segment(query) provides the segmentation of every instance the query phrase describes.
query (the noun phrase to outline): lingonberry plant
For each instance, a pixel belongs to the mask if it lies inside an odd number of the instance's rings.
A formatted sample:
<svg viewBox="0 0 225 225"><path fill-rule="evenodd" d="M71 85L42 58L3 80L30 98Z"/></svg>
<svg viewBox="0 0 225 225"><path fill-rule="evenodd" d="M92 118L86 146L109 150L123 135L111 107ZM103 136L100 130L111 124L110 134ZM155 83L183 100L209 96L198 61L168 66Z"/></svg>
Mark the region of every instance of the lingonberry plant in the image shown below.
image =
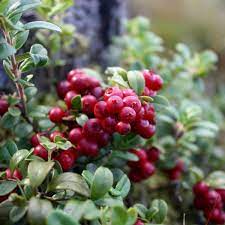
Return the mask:
<svg viewBox="0 0 225 225"><path fill-rule="evenodd" d="M40 1L13 0L13 1L4 0L1 4L0 9L1 48L0 55L5 71L15 85L17 93L2 96L0 103L1 123L5 140L1 144L0 159L1 163L0 184L0 218L1 224L24 224L41 225L66 224L74 225L85 224L119 225L150 224L161 224L165 219L167 212L167 206L164 200L153 200L145 205L129 203L126 199L130 189L131 183L126 173L128 169L127 164L136 166L141 172L141 179L146 179L154 173L155 169L153 165L159 158L159 153L157 149L146 143L155 133L156 126L154 104L157 100L156 94L162 87L163 79L152 71L127 71L120 68L110 68L105 72L109 77L109 81L106 85L96 73L88 69L75 69L69 72L66 80L59 83L57 89L60 98L64 100L54 107L47 107L37 104L36 99L37 90L31 80L33 76L28 73L35 68L46 65L48 61L47 51L41 44L35 44L31 47L29 52L23 52L21 48L27 40L30 29L47 29L60 32L60 28L52 23L36 21L23 24L21 19L23 13L40 5ZM148 145L148 149L144 151L145 145Z"/></svg>

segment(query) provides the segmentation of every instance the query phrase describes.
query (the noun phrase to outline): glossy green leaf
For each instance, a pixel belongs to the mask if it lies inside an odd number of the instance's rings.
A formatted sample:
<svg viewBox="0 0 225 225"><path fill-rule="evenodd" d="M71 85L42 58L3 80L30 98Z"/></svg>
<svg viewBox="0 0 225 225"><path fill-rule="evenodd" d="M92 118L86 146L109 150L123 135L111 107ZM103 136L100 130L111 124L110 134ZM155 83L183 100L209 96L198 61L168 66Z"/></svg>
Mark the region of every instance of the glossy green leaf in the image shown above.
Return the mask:
<svg viewBox="0 0 225 225"><path fill-rule="evenodd" d="M81 96L82 95L78 95L76 96L71 100L72 108L73 109L80 111L82 109Z"/></svg>
<svg viewBox="0 0 225 225"><path fill-rule="evenodd" d="M40 66L44 66L48 61L48 55L47 51L42 45L38 44L34 44L31 48L30 51L30 55L33 62L36 67Z"/></svg>
<svg viewBox="0 0 225 225"><path fill-rule="evenodd" d="M29 31L21 31L20 33L19 31L13 39L14 46L17 50L21 48L25 43L27 40L29 35Z"/></svg>
<svg viewBox="0 0 225 225"><path fill-rule="evenodd" d="M11 158L14 154L15 153L18 151L17 144L16 146L15 142L9 139L10 140L7 140L5 144L4 143L2 147L1 145L0 152L0 159L5 161L9 162Z"/></svg>
<svg viewBox="0 0 225 225"><path fill-rule="evenodd" d="M91 198L94 199L98 199L104 197L105 194L109 191L113 184L113 175L111 171L107 168L103 167L99 167L96 171L94 175L93 180L91 187Z"/></svg>
<svg viewBox="0 0 225 225"><path fill-rule="evenodd" d="M128 81L131 88L139 95L141 95L143 93L145 85L145 81L144 77L142 73L138 71L129 71L127 74Z"/></svg>
<svg viewBox="0 0 225 225"><path fill-rule="evenodd" d="M35 22L30 22L24 25L24 29L28 30L35 29L46 29L54 31L61 32L61 29L56 25L48 22L42 21L33 21Z"/></svg>
<svg viewBox="0 0 225 225"><path fill-rule="evenodd" d="M33 161L29 163L28 170L28 178L29 176L31 186L35 188L42 184L42 183L45 179L48 174L53 167L54 166L54 162L47 162L37 161Z"/></svg>
<svg viewBox="0 0 225 225"><path fill-rule="evenodd" d="M8 111L10 115L15 116L13 117L17 117L21 115L21 110L17 107L9 107Z"/></svg>
<svg viewBox="0 0 225 225"><path fill-rule="evenodd" d="M5 181L0 182L0 196L4 196L8 194L14 190L17 186L17 182L9 180L5 180Z"/></svg>
<svg viewBox="0 0 225 225"><path fill-rule="evenodd" d="M14 131L18 137L22 137L20 138L27 137L33 130L33 126L31 124L27 123L23 122L25 123L20 123L15 127L15 131Z"/></svg>
<svg viewBox="0 0 225 225"><path fill-rule="evenodd" d="M7 57L11 56L16 53L16 49L12 46L10 45L0 38L0 60L6 59Z"/></svg>
<svg viewBox="0 0 225 225"><path fill-rule="evenodd" d="M223 171L215 171L213 172L206 178L206 182L210 187L215 188L225 189L225 172Z"/></svg>
<svg viewBox="0 0 225 225"><path fill-rule="evenodd" d="M151 208L155 208L159 211L154 215L153 219L154 221L155 222L159 224L163 223L167 215L168 207L165 201L163 200L157 200L157 199L153 201L151 205Z"/></svg>
<svg viewBox="0 0 225 225"><path fill-rule="evenodd" d="M49 182L48 191L49 191L70 190L75 192L86 197L89 197L90 193L89 187L88 186L84 179L78 174L68 172L61 174L54 179L50 184Z"/></svg>
<svg viewBox="0 0 225 225"><path fill-rule="evenodd" d="M125 209L126 208L116 206L116 208L115 206L112 210L111 221L111 225L125 225L127 223L128 217L127 213Z"/></svg>
<svg viewBox="0 0 225 225"><path fill-rule="evenodd" d="M25 215L27 211L26 207L22 207L14 206L11 210L9 216L10 220L14 223L15 223L22 219Z"/></svg>
<svg viewBox="0 0 225 225"><path fill-rule="evenodd" d="M83 114L81 114L77 117L76 118L76 122L81 126L83 126L86 122L88 119L87 115Z"/></svg>
<svg viewBox="0 0 225 225"><path fill-rule="evenodd" d="M12 129L16 127L14 126L19 122L20 118L19 117L15 117L11 115L11 114L7 112L8 113L5 113L3 117L1 119L1 124L4 128L8 129Z"/></svg>
<svg viewBox="0 0 225 225"><path fill-rule="evenodd" d="M29 154L29 151L27 150L20 150L16 152L13 156L10 161L10 170L13 171L14 171L23 160L26 159Z"/></svg>

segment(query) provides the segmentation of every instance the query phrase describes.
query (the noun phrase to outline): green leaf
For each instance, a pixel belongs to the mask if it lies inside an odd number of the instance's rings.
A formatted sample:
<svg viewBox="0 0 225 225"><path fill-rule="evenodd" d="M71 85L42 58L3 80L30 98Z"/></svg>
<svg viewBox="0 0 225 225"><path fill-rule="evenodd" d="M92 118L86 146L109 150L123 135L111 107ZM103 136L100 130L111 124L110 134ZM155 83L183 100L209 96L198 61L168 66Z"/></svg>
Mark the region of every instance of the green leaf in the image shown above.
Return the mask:
<svg viewBox="0 0 225 225"><path fill-rule="evenodd" d="M113 151L111 156L116 158L120 158L124 160L131 161L138 161L138 157L134 154L126 151Z"/></svg>
<svg viewBox="0 0 225 225"><path fill-rule="evenodd" d="M27 40L29 35L29 31L23 31L19 32L15 35L13 39L13 43L14 47L18 50L19 49L25 44Z"/></svg>
<svg viewBox="0 0 225 225"><path fill-rule="evenodd" d="M25 90L25 94L28 100L29 100L35 96L36 96L36 95L38 91L39 90L35 87L27 87Z"/></svg>
<svg viewBox="0 0 225 225"><path fill-rule="evenodd" d="M10 0L1 0L0 9L0 14L4 14L6 11L9 5Z"/></svg>
<svg viewBox="0 0 225 225"><path fill-rule="evenodd" d="M72 109L75 109L79 111L82 109L81 96L82 95L78 95L74 97L73 97L71 101L72 107Z"/></svg>
<svg viewBox="0 0 225 225"><path fill-rule="evenodd" d="M148 210L144 205L140 204L135 204L134 207L137 211L139 215L143 218L147 217L146 216L146 214Z"/></svg>
<svg viewBox="0 0 225 225"><path fill-rule="evenodd" d="M6 181L2 181L0 184L0 196L4 196L8 194L14 190L17 186L17 182L8 180L4 180Z"/></svg>
<svg viewBox="0 0 225 225"><path fill-rule="evenodd" d="M135 208L130 208L127 210L127 214L128 218L126 224L127 225L134 225L136 221L138 216L137 212Z"/></svg>
<svg viewBox="0 0 225 225"><path fill-rule="evenodd" d="M26 159L29 154L29 151L27 150L20 150L16 152L13 156L10 161L10 170L13 172L24 159Z"/></svg>
<svg viewBox="0 0 225 225"><path fill-rule="evenodd" d="M6 59L7 57L11 56L16 53L16 49L15 48L4 41L3 42L0 38L0 60Z"/></svg>
<svg viewBox="0 0 225 225"><path fill-rule="evenodd" d="M61 174L54 179L48 186L48 191L53 191L66 190L70 190L75 192L86 197L89 197L90 193L89 187L88 186L84 179L78 174L68 172Z"/></svg>
<svg viewBox="0 0 225 225"><path fill-rule="evenodd" d="M120 86L125 88L129 88L129 87L128 83L124 80L122 76L118 74L114 74L112 78L110 80L110 84L111 82L113 86L114 85L116 84Z"/></svg>
<svg viewBox="0 0 225 225"><path fill-rule="evenodd" d="M91 200L82 201L76 200L70 200L66 205L64 209L65 212L70 215L76 220L78 221L81 219L92 220L96 219L100 217L100 212L95 205Z"/></svg>
<svg viewBox="0 0 225 225"><path fill-rule="evenodd" d="M145 85L145 80L142 73L139 71L128 71L128 72L127 76L130 87L139 95L141 95L143 93Z"/></svg>
<svg viewBox="0 0 225 225"><path fill-rule="evenodd" d="M32 197L29 202L28 209L28 218L29 224L34 225L44 225L49 214L50 214L53 209L51 202L46 200L42 200L35 197Z"/></svg>
<svg viewBox="0 0 225 225"><path fill-rule="evenodd" d="M126 210L122 207L117 206L112 209L111 221L111 225L125 225L127 223L128 217Z"/></svg>
<svg viewBox="0 0 225 225"><path fill-rule="evenodd" d="M66 150L72 147L72 146L71 142L64 138L60 136L56 136L54 140L54 142L55 142L58 149Z"/></svg>
<svg viewBox="0 0 225 225"><path fill-rule="evenodd" d="M118 75L119 75L124 79L122 80L127 80L127 71L120 67L108 67L106 71L105 70L105 74L109 76L113 76L117 74Z"/></svg>
<svg viewBox="0 0 225 225"><path fill-rule="evenodd" d="M146 215L146 219L150 221L154 218L154 217L159 211L157 207L152 207L147 211Z"/></svg>
<svg viewBox="0 0 225 225"><path fill-rule="evenodd" d="M83 170L82 175L88 184L91 186L91 183L92 185L94 175L89 171L87 170Z"/></svg>
<svg viewBox="0 0 225 225"><path fill-rule="evenodd" d="M15 223L22 219L25 215L27 211L26 207L24 207L14 206L11 210L9 216L10 220L14 223Z"/></svg>
<svg viewBox="0 0 225 225"><path fill-rule="evenodd" d="M225 189L225 172L223 171L216 171L212 173L206 178L206 182L210 187L215 188Z"/></svg>
<svg viewBox="0 0 225 225"><path fill-rule="evenodd" d="M88 116L84 114L80 114L80 116L76 117L76 122L81 126L82 126L87 122L88 118Z"/></svg>
<svg viewBox="0 0 225 225"><path fill-rule="evenodd" d="M157 199L153 201L151 205L151 208L156 208L158 210L157 214L155 214L153 218L154 222L155 222L159 224L163 223L167 215L168 207L165 201L163 200L159 200Z"/></svg>
<svg viewBox="0 0 225 225"><path fill-rule="evenodd" d="M40 136L39 139L41 144L48 150L52 150L56 148L57 147L56 143L51 142L48 138L44 136Z"/></svg>
<svg viewBox="0 0 225 225"><path fill-rule="evenodd" d="M17 123L18 123L20 119L19 117L15 117L11 115L11 114L7 112L8 113L5 113L3 117L1 119L1 124L4 128L9 129L10 129L14 128Z"/></svg>
<svg viewBox="0 0 225 225"><path fill-rule="evenodd" d="M29 163L28 168L28 176L30 180L30 183L33 188L35 188L42 184L42 183L45 179L48 174L53 167L54 166L54 162L47 162L37 161L33 161Z"/></svg>
<svg viewBox="0 0 225 225"><path fill-rule="evenodd" d="M120 195L124 198L126 197L130 190L130 185L131 187L130 181L126 174L125 173L117 184L115 188L117 190L121 193Z"/></svg>
<svg viewBox="0 0 225 225"><path fill-rule="evenodd" d="M15 79L15 75L13 74L11 65L7 60L3 60L3 66L5 71L11 80L14 80Z"/></svg>
<svg viewBox="0 0 225 225"><path fill-rule="evenodd" d="M54 31L61 32L61 29L56 25L48 22L42 21L33 21L35 22L30 22L24 25L24 29L28 30L35 29L46 29Z"/></svg>
<svg viewBox="0 0 225 225"><path fill-rule="evenodd" d="M9 214L14 205L13 204L11 201L7 200L5 202L4 200L1 204L0 202L0 222L1 224L5 224L8 225L9 221Z"/></svg>
<svg viewBox="0 0 225 225"><path fill-rule="evenodd" d="M64 212L60 210L56 210L52 212L51 213L48 217L47 220L47 225L79 225L79 223L70 216Z"/></svg>
<svg viewBox="0 0 225 225"><path fill-rule="evenodd" d="M33 130L33 129L32 125L24 122L25 123L19 123L15 128L15 134L19 137L24 138L22 137L27 137Z"/></svg>
<svg viewBox="0 0 225 225"><path fill-rule="evenodd" d="M21 112L19 108L17 107L9 107L8 111L10 115L15 116L13 117L17 117L21 115Z"/></svg>
<svg viewBox="0 0 225 225"><path fill-rule="evenodd" d="M83 68L82 70L88 75L97 79L102 83L103 81L102 76L97 72L96 71L89 68Z"/></svg>
<svg viewBox="0 0 225 225"><path fill-rule="evenodd" d="M153 97L153 103L156 104L165 106L169 106L169 102L165 97L160 95L157 95Z"/></svg>
<svg viewBox="0 0 225 225"><path fill-rule="evenodd" d="M8 162L14 154L15 153L18 151L17 145L13 141L9 139L10 140L7 140L5 144L1 147L0 152L0 159L3 160L7 161Z"/></svg>
<svg viewBox="0 0 225 225"><path fill-rule="evenodd" d="M109 191L113 184L113 175L111 171L107 168L103 167L99 167L95 172L93 180L91 187L91 198L94 199L98 199L104 197L105 194Z"/></svg>
<svg viewBox="0 0 225 225"><path fill-rule="evenodd" d="M33 62L36 67L40 67L45 65L48 61L48 55L47 51L42 45L38 44L34 44L34 46L33 44L30 50L30 55Z"/></svg>

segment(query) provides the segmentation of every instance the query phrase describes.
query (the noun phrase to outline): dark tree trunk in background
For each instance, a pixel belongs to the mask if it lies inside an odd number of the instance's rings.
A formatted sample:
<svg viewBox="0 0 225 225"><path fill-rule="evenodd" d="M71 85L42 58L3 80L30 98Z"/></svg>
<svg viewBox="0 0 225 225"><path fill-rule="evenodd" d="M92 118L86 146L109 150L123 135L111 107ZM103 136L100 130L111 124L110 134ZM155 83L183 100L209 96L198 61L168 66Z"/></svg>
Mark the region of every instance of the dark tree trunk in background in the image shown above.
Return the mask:
<svg viewBox="0 0 225 225"><path fill-rule="evenodd" d="M75 25L78 32L82 34L88 39L89 43L89 48L86 54L78 58L74 58L74 66L85 66L91 63L102 63L103 53L105 49L111 42L113 36L122 34L123 28L122 22L126 16L126 0L75 0L75 6L70 9L68 13L67 21Z"/></svg>
<svg viewBox="0 0 225 225"><path fill-rule="evenodd" d="M122 33L123 27L122 22L126 15L126 0L75 0L75 5L68 10L66 17L66 22L74 24L76 27L77 32L82 34L88 40L89 46L86 52L78 56L75 56L72 61L72 65L68 65L68 68L77 67L87 66L93 63L101 64L107 65L107 62L105 62L103 54L105 49L111 42L113 36L118 35ZM0 66L0 90L6 89L7 85L7 78L4 73L2 68ZM35 15L31 13L28 13L24 20L29 21L35 19ZM37 83L39 87L44 88L42 82L37 78L39 80ZM71 64L71 56L69 60Z"/></svg>

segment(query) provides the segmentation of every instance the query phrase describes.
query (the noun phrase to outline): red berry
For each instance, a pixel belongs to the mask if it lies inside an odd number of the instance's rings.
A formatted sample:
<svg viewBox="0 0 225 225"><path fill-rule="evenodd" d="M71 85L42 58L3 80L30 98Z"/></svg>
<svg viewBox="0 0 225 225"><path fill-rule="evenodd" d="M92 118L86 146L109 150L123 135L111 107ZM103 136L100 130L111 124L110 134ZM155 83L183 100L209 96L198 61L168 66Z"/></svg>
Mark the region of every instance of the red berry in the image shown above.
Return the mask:
<svg viewBox="0 0 225 225"><path fill-rule="evenodd" d="M30 140L32 146L34 147L40 144L39 140L40 136L44 135L41 133L37 133L33 135Z"/></svg>
<svg viewBox="0 0 225 225"><path fill-rule="evenodd" d="M15 179L22 180L23 177L22 176L21 172L17 169L14 170L13 175L11 172L9 168L5 170L6 174L6 179Z"/></svg>
<svg viewBox="0 0 225 225"><path fill-rule="evenodd" d="M150 89L154 91L158 91L162 88L163 82L162 78L158 75L153 73L154 72L148 71L144 71L143 73L145 80L146 86Z"/></svg>
<svg viewBox="0 0 225 225"><path fill-rule="evenodd" d="M151 176L155 173L155 168L153 164L149 162L144 162L146 163L142 164L141 169L142 173L142 177L145 179L146 179Z"/></svg>
<svg viewBox="0 0 225 225"><path fill-rule="evenodd" d="M88 82L88 88L91 89L95 88L100 86L100 83L98 79L94 77L87 76Z"/></svg>
<svg viewBox="0 0 225 225"><path fill-rule="evenodd" d="M110 136L107 132L101 131L98 136L97 138L98 146L100 147L104 147L108 145L110 140Z"/></svg>
<svg viewBox="0 0 225 225"><path fill-rule="evenodd" d="M98 136L102 129L100 120L96 118L92 118L94 119L90 119L84 124L83 129L83 133L85 136L86 137L90 139L94 139Z"/></svg>
<svg viewBox="0 0 225 225"><path fill-rule="evenodd" d="M144 224L139 218L134 225L144 225Z"/></svg>
<svg viewBox="0 0 225 225"><path fill-rule="evenodd" d="M97 99L92 95L86 95L82 97L82 109L83 113L88 114L86 115L90 115L93 114L94 110L94 107L97 102Z"/></svg>
<svg viewBox="0 0 225 225"><path fill-rule="evenodd" d="M136 113L134 109L130 107L123 107L119 114L119 116L121 121L127 123L125 122L129 123L134 122L136 118Z"/></svg>
<svg viewBox="0 0 225 225"><path fill-rule="evenodd" d="M148 160L151 162L155 162L159 160L160 155L160 151L155 147L151 147L147 152Z"/></svg>
<svg viewBox="0 0 225 225"><path fill-rule="evenodd" d="M56 141L55 140L55 137L58 136L62 137L63 139L65 137L63 133L59 131L53 131L50 135L49 137L52 142Z"/></svg>
<svg viewBox="0 0 225 225"><path fill-rule="evenodd" d="M137 121L143 119L144 119L145 113L144 107L140 107L142 108L139 110L140 111L136 113L136 119Z"/></svg>
<svg viewBox="0 0 225 225"><path fill-rule="evenodd" d="M120 112L120 111L123 107L123 101L121 97L117 96L110 96L112 97L108 98L107 103L107 109L110 114L114 114Z"/></svg>
<svg viewBox="0 0 225 225"><path fill-rule="evenodd" d="M154 124L155 122L155 110L153 105L151 104L145 104L144 107L145 112L144 117L144 119L148 120L150 123Z"/></svg>
<svg viewBox="0 0 225 225"><path fill-rule="evenodd" d="M130 167L141 167L142 165L143 164L147 162L147 156L146 151L142 149L138 150L134 149L131 149L130 152L134 154L138 157L138 161L129 161L128 164Z"/></svg>
<svg viewBox="0 0 225 225"><path fill-rule="evenodd" d="M70 82L72 78L72 77L76 76L80 76L84 75L84 71L80 69L73 69L75 70L71 70L67 75L67 80Z"/></svg>
<svg viewBox="0 0 225 225"><path fill-rule="evenodd" d="M124 106L127 106L133 108L137 114L140 110L141 108L141 103L137 96L128 96L123 99Z"/></svg>
<svg viewBox="0 0 225 225"><path fill-rule="evenodd" d="M76 144L80 141L83 136L82 133L82 129L80 128L76 128L72 129L69 133L69 136L68 137L71 143Z"/></svg>
<svg viewBox="0 0 225 225"><path fill-rule="evenodd" d="M104 100L106 101L112 96L120 96L118 97L123 98L123 92L117 87L109 87L111 88L107 88L104 94Z"/></svg>
<svg viewBox="0 0 225 225"><path fill-rule="evenodd" d="M94 109L94 113L95 117L100 118L104 118L108 115L107 110L107 105L105 101L100 101L95 105Z"/></svg>
<svg viewBox="0 0 225 225"><path fill-rule="evenodd" d="M94 157L98 156L99 151L97 143L94 142L86 139L87 138L84 138L80 140L79 145L80 150L82 154L87 156Z"/></svg>
<svg viewBox="0 0 225 225"><path fill-rule="evenodd" d="M155 133L155 126L150 124L148 120L140 120L136 122L135 127L139 135L143 137L144 138L151 138Z"/></svg>
<svg viewBox="0 0 225 225"><path fill-rule="evenodd" d="M135 94L134 90L130 89L124 89L122 90L123 96L123 97L132 96L136 96L136 92Z"/></svg>
<svg viewBox="0 0 225 225"><path fill-rule="evenodd" d="M2 116L8 111L9 105L7 101L3 99L0 99L0 116Z"/></svg>
<svg viewBox="0 0 225 225"><path fill-rule="evenodd" d="M212 190L208 191L205 195L204 200L205 198L206 207L210 209L211 208L221 208L222 204L222 200L220 195L214 190Z"/></svg>
<svg viewBox="0 0 225 225"><path fill-rule="evenodd" d="M106 118L101 121L102 127L105 131L111 134L115 131L115 129L117 122L115 118L113 117L108 117Z"/></svg>
<svg viewBox="0 0 225 225"><path fill-rule="evenodd" d="M71 149L65 150L60 152L58 156L54 158L56 159L54 160L57 160L60 164L63 170L63 171L67 171L71 169L74 165L75 162L77 158L76 152L72 147Z"/></svg>
<svg viewBox="0 0 225 225"><path fill-rule="evenodd" d="M52 122L57 123L63 122L62 121L63 116L64 118L65 112L59 107L56 107L52 108L49 112L49 118Z"/></svg>
<svg viewBox="0 0 225 225"><path fill-rule="evenodd" d="M225 215L223 211L219 209L215 208L210 209L209 211L205 211L205 215L207 219L213 223L218 224L224 224L225 222Z"/></svg>
<svg viewBox="0 0 225 225"><path fill-rule="evenodd" d="M104 89L103 91L102 87L96 87L91 90L91 94L93 95L98 99L104 95Z"/></svg>
<svg viewBox="0 0 225 225"><path fill-rule="evenodd" d="M209 191L209 187L208 186L205 182L201 181L197 183L196 183L193 188L193 190L194 194L198 196L198 195L202 195L201 196L205 194Z"/></svg>
<svg viewBox="0 0 225 225"><path fill-rule="evenodd" d="M200 210L204 209L205 205L204 199L200 197L196 196L194 199L194 205L196 209Z"/></svg>
<svg viewBox="0 0 225 225"><path fill-rule="evenodd" d="M132 182L136 182L134 183L142 181L142 179L143 179L141 175L141 171L139 169L135 168L136 169L131 169L128 175L128 176Z"/></svg>
<svg viewBox="0 0 225 225"><path fill-rule="evenodd" d="M83 93L88 89L89 83L89 79L86 75L82 75L80 76L73 76L70 81L71 83L72 89L78 93Z"/></svg>
<svg viewBox="0 0 225 225"><path fill-rule="evenodd" d="M176 166L175 167L177 170L184 171L185 167L184 161L180 159L178 159L176 163Z"/></svg>
<svg viewBox="0 0 225 225"><path fill-rule="evenodd" d="M144 90L142 94L144 96L150 96L150 92L149 88L145 86Z"/></svg>
<svg viewBox="0 0 225 225"><path fill-rule="evenodd" d="M131 125L128 123L121 122L117 123L117 124L115 128L118 133L122 135L126 135L126 134L130 133L131 129Z"/></svg>
<svg viewBox="0 0 225 225"><path fill-rule="evenodd" d="M64 100L69 110L72 106L72 103L71 102L73 98L77 96L77 93L74 91L71 91L67 92L67 94L65 96Z"/></svg>
<svg viewBox="0 0 225 225"><path fill-rule="evenodd" d="M57 92L59 97L63 99L65 97L66 93L70 91L71 89L71 84L66 80L59 82L57 86Z"/></svg>
<svg viewBox="0 0 225 225"><path fill-rule="evenodd" d="M215 189L216 192L219 193L222 199L223 203L225 203L225 189Z"/></svg>
<svg viewBox="0 0 225 225"><path fill-rule="evenodd" d="M176 181L180 179L182 174L181 171L174 169L172 169L167 172L168 174L169 179L172 181Z"/></svg>
<svg viewBox="0 0 225 225"><path fill-rule="evenodd" d="M42 159L46 160L48 159L48 152L43 146L39 144L40 145L37 145L34 149L33 154L40 157L40 158L44 158Z"/></svg>

